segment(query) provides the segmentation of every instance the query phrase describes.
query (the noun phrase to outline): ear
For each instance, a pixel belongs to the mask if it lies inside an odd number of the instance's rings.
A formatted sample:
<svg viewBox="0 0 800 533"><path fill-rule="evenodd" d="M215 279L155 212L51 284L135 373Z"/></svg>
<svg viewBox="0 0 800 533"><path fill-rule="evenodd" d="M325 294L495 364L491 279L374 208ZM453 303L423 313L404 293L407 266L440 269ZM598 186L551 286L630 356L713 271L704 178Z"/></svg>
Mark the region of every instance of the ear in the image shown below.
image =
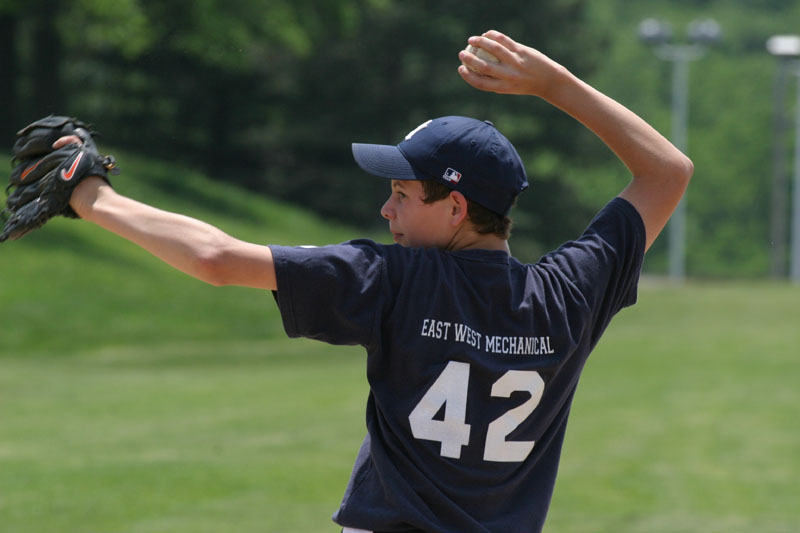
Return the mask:
<svg viewBox="0 0 800 533"><path fill-rule="evenodd" d="M468 202L465 196L461 193L457 191L450 191L449 198L451 204L450 221L452 227L458 226L467 220L468 210Z"/></svg>

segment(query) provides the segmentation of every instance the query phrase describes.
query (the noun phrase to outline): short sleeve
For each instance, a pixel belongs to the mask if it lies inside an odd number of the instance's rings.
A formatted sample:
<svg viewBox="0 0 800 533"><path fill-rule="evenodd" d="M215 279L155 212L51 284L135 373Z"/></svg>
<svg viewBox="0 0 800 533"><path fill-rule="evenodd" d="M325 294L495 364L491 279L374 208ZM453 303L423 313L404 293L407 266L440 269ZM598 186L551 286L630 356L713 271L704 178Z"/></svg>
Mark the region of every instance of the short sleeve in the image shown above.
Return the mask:
<svg viewBox="0 0 800 533"><path fill-rule="evenodd" d="M543 258L539 263L542 267L555 269L567 279L582 296L591 313L597 317L597 321L604 327L618 311L636 302L638 282L643 260L645 243L645 229L641 217L632 204L618 197L607 204L595 217L579 239L567 243Z"/></svg>
<svg viewBox="0 0 800 533"><path fill-rule="evenodd" d="M387 293L384 289L385 279L385 267L380 245L366 240L321 247L294 247L270 246L274 258L278 288L274 293L287 335L291 337L305 337L334 344L357 344L368 346L372 343Z"/></svg>

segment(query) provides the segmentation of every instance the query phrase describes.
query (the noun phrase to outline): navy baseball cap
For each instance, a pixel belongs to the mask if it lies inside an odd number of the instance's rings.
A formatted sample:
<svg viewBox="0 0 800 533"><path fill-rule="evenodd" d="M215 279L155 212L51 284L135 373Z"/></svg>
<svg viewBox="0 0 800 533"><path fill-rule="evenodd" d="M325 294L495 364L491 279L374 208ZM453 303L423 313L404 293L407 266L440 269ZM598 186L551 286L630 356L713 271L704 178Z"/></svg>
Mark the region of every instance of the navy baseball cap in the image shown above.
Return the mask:
<svg viewBox="0 0 800 533"><path fill-rule="evenodd" d="M385 178L399 180L436 180L451 189L459 191L467 198L503 216L507 215L517 195L529 186L523 164L516 150L508 139L499 132L491 122L456 116L448 116L427 121L410 132L402 142L397 146L353 143L352 149L355 160L362 169L371 174Z"/></svg>

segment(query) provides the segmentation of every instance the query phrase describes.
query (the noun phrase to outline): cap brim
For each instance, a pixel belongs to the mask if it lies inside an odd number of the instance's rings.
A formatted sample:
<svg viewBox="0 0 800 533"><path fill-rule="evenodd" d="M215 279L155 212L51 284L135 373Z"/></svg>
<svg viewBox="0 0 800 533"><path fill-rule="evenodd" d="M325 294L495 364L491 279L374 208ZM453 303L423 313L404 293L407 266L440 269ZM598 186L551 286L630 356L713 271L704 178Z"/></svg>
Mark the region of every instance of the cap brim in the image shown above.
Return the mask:
<svg viewBox="0 0 800 533"><path fill-rule="evenodd" d="M417 180L430 179L430 177L416 170L403 155L397 146L353 143L352 150L355 161L362 169L371 174L388 179L403 180Z"/></svg>

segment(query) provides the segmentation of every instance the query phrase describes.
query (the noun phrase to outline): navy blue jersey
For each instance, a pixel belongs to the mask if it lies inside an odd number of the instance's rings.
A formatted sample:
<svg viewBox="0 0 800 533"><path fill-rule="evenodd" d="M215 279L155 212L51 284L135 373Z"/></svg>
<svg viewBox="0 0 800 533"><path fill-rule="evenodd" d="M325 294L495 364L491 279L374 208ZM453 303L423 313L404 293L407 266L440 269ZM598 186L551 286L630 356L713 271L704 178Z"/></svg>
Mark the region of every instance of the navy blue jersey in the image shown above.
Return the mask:
<svg viewBox="0 0 800 533"><path fill-rule="evenodd" d="M367 407L367 435L359 452L348 487L334 519L340 525L376 531L537 531L542 528L553 490L569 410L581 370L611 318L620 309L634 303L646 236L641 218L631 204L616 197L595 218L582 236L531 264L523 264L501 251L476 250L448 251L382 245L365 240L317 248L272 247L278 280L277 301L288 336L302 336L336 344L359 344L367 348L367 374L370 390Z"/></svg>

